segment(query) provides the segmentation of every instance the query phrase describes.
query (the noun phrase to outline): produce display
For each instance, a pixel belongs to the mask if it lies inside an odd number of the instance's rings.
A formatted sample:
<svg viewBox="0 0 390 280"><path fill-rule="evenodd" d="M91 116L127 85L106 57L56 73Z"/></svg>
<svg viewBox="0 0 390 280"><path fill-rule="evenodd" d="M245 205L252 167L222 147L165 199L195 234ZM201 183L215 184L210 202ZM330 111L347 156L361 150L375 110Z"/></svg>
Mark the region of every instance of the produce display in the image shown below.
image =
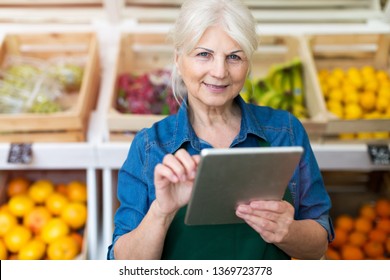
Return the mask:
<svg viewBox="0 0 390 280"><path fill-rule="evenodd" d="M40 179L32 182L23 177L14 177L5 186L3 195L7 195L7 201L0 208L0 259L37 260L41 259L56 260L67 260L74 259L81 253L87 216L87 194L86 185L79 181L72 181L66 184L55 184L47 179Z"/></svg>
<svg viewBox="0 0 390 280"><path fill-rule="evenodd" d="M303 67L299 58L287 63L275 65L271 68L269 74L263 79L257 80L248 78L241 93L242 98L247 102L289 111L300 118L308 118L305 104L303 78ZM144 114L159 114L164 115L173 114L177 112L179 106L173 95L170 83L170 70L159 69L137 76L130 74L119 74L118 81L117 108L121 113Z"/></svg>
<svg viewBox="0 0 390 280"><path fill-rule="evenodd" d="M45 61L29 57L11 56L7 56L0 70L0 113L14 114L17 113L51 113L65 110L68 108L60 101L64 96L79 91L83 75L83 58L74 59L58 57Z"/></svg>
<svg viewBox="0 0 390 280"><path fill-rule="evenodd" d="M257 104L263 106L268 106L277 109L287 110L292 113L297 117L301 119L309 117L305 104L303 73L303 66L299 58L293 60L282 64L274 64L270 69L266 77L258 80L254 79L247 79L244 90L240 93L246 102Z"/></svg>
<svg viewBox="0 0 390 280"><path fill-rule="evenodd" d="M350 260L375 259L390 259L390 199L384 198L379 198L373 203L369 203L365 204L360 207L358 215L355 217L345 214L341 214L335 218L335 239L329 246L326 255L327 259L337 260L341 259Z"/></svg>
<svg viewBox="0 0 390 280"><path fill-rule="evenodd" d="M390 119L390 78L389 73L383 70L380 70L368 65L360 68L352 67L345 70L341 68L325 69L319 70L318 77L323 95L326 102L327 109L336 117L343 120L376 119ZM344 139L350 139L357 138L361 139L384 138L389 138L389 131L375 132L345 133L339 136Z"/></svg>
<svg viewBox="0 0 390 280"><path fill-rule="evenodd" d="M169 70L162 69L158 69L142 75L124 74L119 75L118 80L118 85L117 106L119 111L123 113L140 114L150 114L167 115L176 113L179 107L178 103L173 95L170 79L171 79L171 74Z"/></svg>

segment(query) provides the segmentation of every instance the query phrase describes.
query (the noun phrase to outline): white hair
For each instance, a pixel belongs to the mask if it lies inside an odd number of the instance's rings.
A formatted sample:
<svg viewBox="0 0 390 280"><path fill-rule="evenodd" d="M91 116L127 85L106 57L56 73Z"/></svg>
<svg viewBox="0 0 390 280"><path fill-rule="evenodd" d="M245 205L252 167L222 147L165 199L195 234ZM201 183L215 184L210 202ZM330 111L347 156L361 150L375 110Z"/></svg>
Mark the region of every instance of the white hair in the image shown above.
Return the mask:
<svg viewBox="0 0 390 280"><path fill-rule="evenodd" d="M172 31L170 35L177 55L187 54L192 51L202 36L206 29L212 26L221 26L227 34L240 45L249 61L253 53L257 48L258 44L256 30L256 23L249 9L239 0L187 0L182 4L180 12ZM175 98L179 102L179 97L182 101L187 93L185 85L179 74L175 63L173 63L172 76L172 87Z"/></svg>

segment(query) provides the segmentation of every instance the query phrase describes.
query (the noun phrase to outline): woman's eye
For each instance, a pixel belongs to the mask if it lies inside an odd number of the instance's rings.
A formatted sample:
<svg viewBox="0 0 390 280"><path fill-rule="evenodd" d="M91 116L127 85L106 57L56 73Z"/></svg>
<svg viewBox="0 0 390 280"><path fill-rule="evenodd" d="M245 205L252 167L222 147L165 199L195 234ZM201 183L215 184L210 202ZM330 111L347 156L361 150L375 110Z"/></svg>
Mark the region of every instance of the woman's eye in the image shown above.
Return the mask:
<svg viewBox="0 0 390 280"><path fill-rule="evenodd" d="M231 61L238 61L242 59L238 56L239 55L234 54L231 54L227 56L227 59Z"/></svg>
<svg viewBox="0 0 390 280"><path fill-rule="evenodd" d="M199 52L197 56L206 58L209 57L209 53L207 52L201 52L200 54Z"/></svg>

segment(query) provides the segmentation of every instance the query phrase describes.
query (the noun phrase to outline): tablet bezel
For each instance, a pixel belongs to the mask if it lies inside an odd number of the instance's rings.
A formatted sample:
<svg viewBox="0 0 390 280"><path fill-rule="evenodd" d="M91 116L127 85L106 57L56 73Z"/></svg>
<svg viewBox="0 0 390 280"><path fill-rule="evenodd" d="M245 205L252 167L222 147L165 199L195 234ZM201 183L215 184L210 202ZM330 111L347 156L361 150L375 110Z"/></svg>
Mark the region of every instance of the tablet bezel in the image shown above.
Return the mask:
<svg viewBox="0 0 390 280"><path fill-rule="evenodd" d="M254 200L281 200L304 151L302 147L298 146L290 146L288 147L265 147L217 149L203 149L201 152L201 159L198 168L190 200L187 209L185 220L185 224L190 225L224 224L241 223L244 221L235 215L235 210L238 204L243 203L247 203Z"/></svg>

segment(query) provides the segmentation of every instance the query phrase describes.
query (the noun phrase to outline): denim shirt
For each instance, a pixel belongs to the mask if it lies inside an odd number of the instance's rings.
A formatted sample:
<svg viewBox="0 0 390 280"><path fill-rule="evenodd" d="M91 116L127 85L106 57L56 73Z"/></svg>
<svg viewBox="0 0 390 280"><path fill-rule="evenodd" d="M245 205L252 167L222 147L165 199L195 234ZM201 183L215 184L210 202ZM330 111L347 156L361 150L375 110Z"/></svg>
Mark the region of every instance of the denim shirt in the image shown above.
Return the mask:
<svg viewBox="0 0 390 280"><path fill-rule="evenodd" d="M145 128L138 132L132 142L126 159L118 174L117 195L120 205L115 214L114 221L115 225L112 242L108 249L107 259L114 259L113 245L120 236L133 230L138 226L148 211L151 204L155 199L154 174L154 169L157 164L162 162L163 157L169 153L174 153L180 148L184 148L192 155L200 153L201 149L211 147L208 143L198 138L193 129L188 117L186 104L183 102L177 114L166 117L149 128ZM311 219L315 220L327 230L329 242L333 239L333 228L329 214L331 206L330 198L325 188L321 173L310 145L309 139L304 128L298 119L286 111L279 110L245 103L242 97L238 96L235 100L241 109L242 118L240 131L231 144L230 148L243 147L257 147L260 140L266 141L272 146L301 146L305 149L302 157L290 181L288 186L293 198L296 220Z"/></svg>

